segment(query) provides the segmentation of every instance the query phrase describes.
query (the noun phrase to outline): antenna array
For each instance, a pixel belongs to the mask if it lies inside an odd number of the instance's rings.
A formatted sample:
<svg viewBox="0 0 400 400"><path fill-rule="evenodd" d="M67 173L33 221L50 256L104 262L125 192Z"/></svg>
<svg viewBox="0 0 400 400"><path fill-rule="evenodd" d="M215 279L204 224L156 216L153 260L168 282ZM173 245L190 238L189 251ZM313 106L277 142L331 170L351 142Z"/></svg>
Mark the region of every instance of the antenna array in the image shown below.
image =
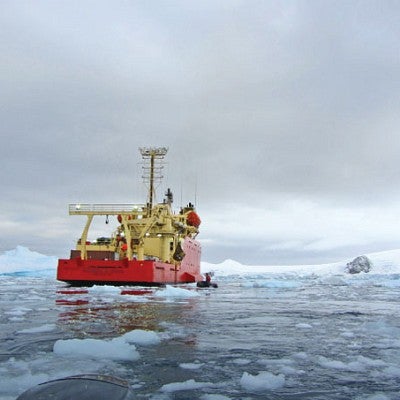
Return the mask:
<svg viewBox="0 0 400 400"><path fill-rule="evenodd" d="M149 196L148 201L150 209L151 210L153 202L153 198L155 195L155 184L159 184L163 178L162 171L164 167L163 160L168 150L168 147L141 147L139 149L143 159L143 167L142 165L143 173L142 177L144 183L148 185L149 189Z"/></svg>

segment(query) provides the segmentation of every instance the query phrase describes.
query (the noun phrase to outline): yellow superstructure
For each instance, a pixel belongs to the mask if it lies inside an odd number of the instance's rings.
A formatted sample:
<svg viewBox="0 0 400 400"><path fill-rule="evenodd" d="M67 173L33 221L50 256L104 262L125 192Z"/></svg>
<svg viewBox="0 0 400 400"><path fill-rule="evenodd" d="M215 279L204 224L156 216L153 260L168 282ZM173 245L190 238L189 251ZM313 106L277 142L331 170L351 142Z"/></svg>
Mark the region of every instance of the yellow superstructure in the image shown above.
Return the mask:
<svg viewBox="0 0 400 400"><path fill-rule="evenodd" d="M163 202L153 205L154 193L154 182L162 177L160 173L162 169L159 162L167 152L167 148L140 148L141 153L144 160L149 162L145 165L143 178L149 183L149 195L147 204L69 204L69 215L87 215L87 221L80 238L77 243L75 252L84 260L90 258L119 260L117 259L140 260L152 259L177 265L183 259L184 255L181 244L186 237L195 238L199 232L200 220L195 211L194 207L191 203L180 209L179 213L174 213L171 206L173 199L172 193L169 188ZM110 237L99 238L93 242L88 242L88 233L94 216L116 216L120 224Z"/></svg>

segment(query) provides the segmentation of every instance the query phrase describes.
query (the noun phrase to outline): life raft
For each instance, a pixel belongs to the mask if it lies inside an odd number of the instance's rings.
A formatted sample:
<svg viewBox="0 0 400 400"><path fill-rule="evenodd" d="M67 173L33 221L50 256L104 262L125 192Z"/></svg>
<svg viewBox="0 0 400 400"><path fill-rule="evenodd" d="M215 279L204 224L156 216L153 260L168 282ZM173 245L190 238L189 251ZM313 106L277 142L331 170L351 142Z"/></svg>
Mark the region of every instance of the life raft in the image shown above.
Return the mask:
<svg viewBox="0 0 400 400"><path fill-rule="evenodd" d="M201 222L201 220L196 212L192 211L188 213L187 218L187 224L191 226L193 226L197 228L200 226Z"/></svg>

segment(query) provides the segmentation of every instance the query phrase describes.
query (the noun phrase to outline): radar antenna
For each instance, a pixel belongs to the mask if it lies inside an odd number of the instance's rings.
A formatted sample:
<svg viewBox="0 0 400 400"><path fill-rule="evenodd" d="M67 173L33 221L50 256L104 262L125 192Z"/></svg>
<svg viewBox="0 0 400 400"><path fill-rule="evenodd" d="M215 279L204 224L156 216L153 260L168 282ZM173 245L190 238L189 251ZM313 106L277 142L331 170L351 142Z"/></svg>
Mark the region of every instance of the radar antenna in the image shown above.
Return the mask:
<svg viewBox="0 0 400 400"><path fill-rule="evenodd" d="M162 160L163 160L168 150L168 147L141 147L139 149L143 159L143 167L142 165L143 173L142 177L144 183L148 185L149 189L148 200L149 214L151 215L152 208L153 204L153 199L155 196L155 183L160 183L163 177L162 172L163 168L164 168Z"/></svg>

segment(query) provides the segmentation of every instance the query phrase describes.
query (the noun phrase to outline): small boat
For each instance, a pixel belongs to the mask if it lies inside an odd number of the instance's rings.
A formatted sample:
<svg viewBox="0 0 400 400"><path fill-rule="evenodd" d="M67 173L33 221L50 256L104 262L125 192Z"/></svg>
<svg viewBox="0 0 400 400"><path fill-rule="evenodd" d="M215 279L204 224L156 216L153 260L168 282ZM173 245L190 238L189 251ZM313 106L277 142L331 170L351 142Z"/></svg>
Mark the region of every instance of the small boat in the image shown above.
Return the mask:
<svg viewBox="0 0 400 400"><path fill-rule="evenodd" d="M69 215L86 216L86 223L74 249L71 250L70 259L58 259L57 279L73 286L112 285L132 285L155 286L169 284L192 283L203 280L200 272L201 246L196 239L201 221L193 204L189 203L177 212L172 211L173 195L170 189L166 191L164 200L160 203L155 203L155 184L162 180L163 161L168 149L164 147L156 148L139 148L143 161L143 177L148 186L148 195L147 202L143 204L69 204ZM92 241L88 239L93 217L105 217L108 224L110 218L117 218L118 227L110 236L103 236Z"/></svg>
<svg viewBox="0 0 400 400"><path fill-rule="evenodd" d="M218 284L205 281L198 281L196 285L197 285L198 288L218 288Z"/></svg>
<svg viewBox="0 0 400 400"><path fill-rule="evenodd" d="M218 288L218 286L216 283L212 282L211 281L211 277L213 276L213 272L208 272L206 273L205 274L205 280L199 281L197 283L197 287L200 288Z"/></svg>

